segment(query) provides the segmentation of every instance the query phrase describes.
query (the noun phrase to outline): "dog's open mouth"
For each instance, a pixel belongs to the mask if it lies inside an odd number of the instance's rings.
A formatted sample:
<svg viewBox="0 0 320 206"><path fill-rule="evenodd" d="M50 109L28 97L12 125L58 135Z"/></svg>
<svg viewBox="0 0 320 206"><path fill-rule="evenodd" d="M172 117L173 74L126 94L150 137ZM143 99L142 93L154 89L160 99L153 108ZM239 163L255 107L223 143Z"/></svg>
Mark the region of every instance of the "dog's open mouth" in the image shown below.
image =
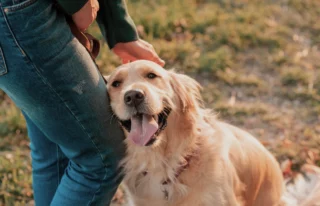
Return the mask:
<svg viewBox="0 0 320 206"><path fill-rule="evenodd" d="M141 113L139 113L133 116L129 119L128 120L120 121L123 127L129 132L128 137L130 139L136 144L142 146L149 146L153 144L156 140L156 138L166 126L167 124L167 117L168 117L171 110L172 109L166 108L159 114L157 115L152 115Z"/></svg>

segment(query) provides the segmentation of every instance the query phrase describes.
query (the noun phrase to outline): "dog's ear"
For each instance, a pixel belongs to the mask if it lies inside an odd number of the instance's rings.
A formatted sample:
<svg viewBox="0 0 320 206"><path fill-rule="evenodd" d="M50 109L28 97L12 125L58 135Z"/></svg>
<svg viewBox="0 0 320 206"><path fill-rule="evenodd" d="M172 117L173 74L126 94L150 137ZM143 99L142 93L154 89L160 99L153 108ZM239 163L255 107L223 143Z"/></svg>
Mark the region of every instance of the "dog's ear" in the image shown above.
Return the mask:
<svg viewBox="0 0 320 206"><path fill-rule="evenodd" d="M170 71L171 79L170 83L175 93L175 94L178 98L179 99L182 112L198 108L202 104L202 100L200 92L201 88L202 89L199 83L195 80L191 78L186 75L176 73L171 71L171 73Z"/></svg>

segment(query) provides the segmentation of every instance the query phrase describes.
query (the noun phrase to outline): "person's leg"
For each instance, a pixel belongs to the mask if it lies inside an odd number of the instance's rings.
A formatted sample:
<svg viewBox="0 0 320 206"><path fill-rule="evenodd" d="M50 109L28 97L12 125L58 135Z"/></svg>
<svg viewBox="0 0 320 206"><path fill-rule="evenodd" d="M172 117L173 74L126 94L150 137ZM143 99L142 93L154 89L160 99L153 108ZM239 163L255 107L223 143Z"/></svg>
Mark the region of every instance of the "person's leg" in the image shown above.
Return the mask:
<svg viewBox="0 0 320 206"><path fill-rule="evenodd" d="M7 67L8 72L0 77L0 86L25 113L48 139L59 146L70 162L62 178L51 204L56 205L100 205L109 203L122 178L121 170L118 166L119 162L124 155L125 149L123 142L123 133L117 121L112 115L110 108L105 84L90 56L85 49L72 35L65 21L64 17L53 8L51 0L25 0L18 5L10 6L12 0L0 0L1 4L0 23L0 41Z"/></svg>
<svg viewBox="0 0 320 206"><path fill-rule="evenodd" d="M63 153L58 145L48 139L36 125L32 121L27 115L23 112L27 125L28 135L30 139L30 143L32 162L32 174L33 182L34 198L37 205L50 205L51 202L67 166L69 161Z"/></svg>

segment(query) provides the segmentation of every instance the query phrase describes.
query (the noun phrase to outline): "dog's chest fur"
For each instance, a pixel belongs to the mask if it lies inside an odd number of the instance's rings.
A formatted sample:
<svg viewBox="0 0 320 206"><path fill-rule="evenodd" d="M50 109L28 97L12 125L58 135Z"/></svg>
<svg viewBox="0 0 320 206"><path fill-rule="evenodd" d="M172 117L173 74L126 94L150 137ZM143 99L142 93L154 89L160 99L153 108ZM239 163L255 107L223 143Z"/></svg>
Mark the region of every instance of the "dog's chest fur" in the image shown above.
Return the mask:
<svg viewBox="0 0 320 206"><path fill-rule="evenodd" d="M159 151L155 151L150 148L143 148L138 148L129 150L127 157L123 160L123 164L125 171L126 175L124 181L129 190L131 194L134 198L136 203L142 201L148 203L152 200L157 202L156 205L169 205L170 202L174 201L175 197L180 196L186 194L187 190L187 186L180 182L176 177L176 169L179 168L180 164L179 158L174 158L170 158L171 162ZM174 162L172 159L177 159Z"/></svg>

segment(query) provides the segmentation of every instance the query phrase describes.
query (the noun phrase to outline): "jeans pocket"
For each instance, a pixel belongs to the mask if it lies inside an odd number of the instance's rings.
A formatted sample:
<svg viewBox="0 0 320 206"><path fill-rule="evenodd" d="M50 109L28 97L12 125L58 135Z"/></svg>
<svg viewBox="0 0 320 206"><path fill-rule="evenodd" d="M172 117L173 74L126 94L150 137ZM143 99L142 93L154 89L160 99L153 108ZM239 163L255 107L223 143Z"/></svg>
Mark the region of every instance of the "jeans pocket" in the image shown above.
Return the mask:
<svg viewBox="0 0 320 206"><path fill-rule="evenodd" d="M16 40L16 44L21 48L28 58L36 64L41 65L50 61L55 57L59 56L59 55L72 40L74 38L66 21L64 14L58 12L54 5L54 0L35 0L35 3L18 11L10 12L9 10L5 12L5 17L6 19L13 38ZM11 8L7 6L2 8L5 10ZM34 0L26 0L30 2Z"/></svg>
<svg viewBox="0 0 320 206"><path fill-rule="evenodd" d="M7 73L7 69L5 60L1 47L0 48L0 76L5 75Z"/></svg>
<svg viewBox="0 0 320 206"><path fill-rule="evenodd" d="M39 0L24 0L18 1L20 0L13 0L14 4L13 5L4 7L4 11L7 13L9 12L13 12L21 10L26 8L32 5Z"/></svg>

